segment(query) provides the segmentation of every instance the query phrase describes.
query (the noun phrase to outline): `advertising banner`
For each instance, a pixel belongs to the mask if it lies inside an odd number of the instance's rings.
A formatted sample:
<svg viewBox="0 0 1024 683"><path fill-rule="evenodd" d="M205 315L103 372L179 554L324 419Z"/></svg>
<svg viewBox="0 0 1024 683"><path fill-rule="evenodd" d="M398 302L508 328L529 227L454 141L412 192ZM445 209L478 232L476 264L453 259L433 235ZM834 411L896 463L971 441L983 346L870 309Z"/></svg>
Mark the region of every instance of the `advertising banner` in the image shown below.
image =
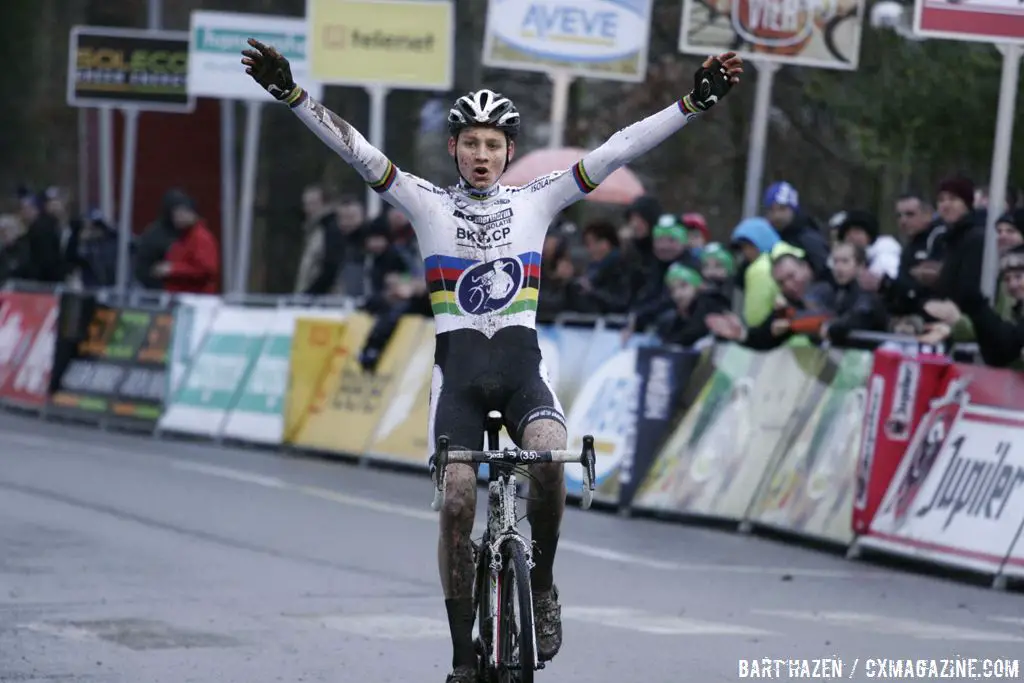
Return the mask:
<svg viewBox="0 0 1024 683"><path fill-rule="evenodd" d="M596 457L596 485L594 495L595 500L617 502L619 498L619 471L622 460L632 458L629 452L633 448L636 424L637 395L639 384L636 368L637 349L625 349L618 352L598 367L584 384L566 417L569 450L582 450L582 437L586 434L593 434ZM565 476L568 495L579 496L582 490L582 466L578 463L565 465Z"/></svg>
<svg viewBox="0 0 1024 683"><path fill-rule="evenodd" d="M432 319L408 315L400 320L399 325L411 327L410 333L420 340L413 349L403 369L397 373L394 382L394 391L384 410L367 447L368 455L380 459L426 466L433 446L427 443L431 381L434 364L434 325Z"/></svg>
<svg viewBox="0 0 1024 683"><path fill-rule="evenodd" d="M337 452L358 455L364 454L392 394L396 380L422 340L417 337L419 330L414 324L399 325L387 345L374 372L364 371L358 359L374 323L373 318L363 313L357 313L346 318L345 330L340 347L333 356L331 364L310 405L295 436L295 445L326 452Z"/></svg>
<svg viewBox="0 0 1024 683"><path fill-rule="evenodd" d="M284 401L287 391L290 352L296 317L304 312L291 310L278 310L268 322L257 359L244 381L224 425L221 436L255 443L277 444L282 442L284 427Z"/></svg>
<svg viewBox="0 0 1024 683"><path fill-rule="evenodd" d="M739 520L744 518L764 476L780 453L780 444L791 426L790 418L801 404L813 378L820 370L825 354L814 348L783 348L767 353L758 353L736 345L729 344L714 347L716 371L693 406L665 445L635 499L633 507Z"/></svg>
<svg viewBox="0 0 1024 683"><path fill-rule="evenodd" d="M915 34L925 37L994 43L1024 42L1024 8L1019 0L974 0L967 2L956 0L915 0L914 27Z"/></svg>
<svg viewBox="0 0 1024 683"><path fill-rule="evenodd" d="M6 292L0 294L0 400L14 404L29 407L42 407L46 402L54 353L57 320L59 309L57 297L49 294Z"/></svg>
<svg viewBox="0 0 1024 683"><path fill-rule="evenodd" d="M246 383L263 347L263 341L267 330L273 322L276 314L274 309L249 308L225 305L220 309L178 388L170 398L159 425L161 430L201 435L216 438L220 437L228 415Z"/></svg>
<svg viewBox="0 0 1024 683"><path fill-rule="evenodd" d="M865 533L907 449L910 439L933 397L941 395L951 362L947 357L910 349L881 348L874 351L872 374L867 384L866 406L855 478L854 509L852 515L853 530L855 534Z"/></svg>
<svg viewBox="0 0 1024 683"><path fill-rule="evenodd" d="M1009 554L1024 520L1024 414L1020 408L1000 408L974 404L969 380L957 377L948 385L946 395L933 403L932 408L922 421L874 519L869 534L858 539L858 545L989 574L997 574Z"/></svg>
<svg viewBox="0 0 1024 683"><path fill-rule="evenodd" d="M699 352L672 348L652 347L637 348L636 372L639 383L637 397L635 443L620 463L619 477L620 491L619 505L629 506L640 484L651 467L675 417L684 413L688 405L684 398L684 390L702 358Z"/></svg>
<svg viewBox="0 0 1024 683"><path fill-rule="evenodd" d="M694 0L684 0L678 50L703 57L731 50L754 63L765 61L830 69L857 70L859 61L864 0L833 0L811 3L794 3L787 0L721 0L711 3Z"/></svg>
<svg viewBox="0 0 1024 683"><path fill-rule="evenodd" d="M360 86L376 85L417 90L450 90L453 84L455 24L453 3L448 0L391 0L384 2L373 0L306 0L306 13L310 43L310 67L312 76L325 84Z"/></svg>
<svg viewBox="0 0 1024 683"><path fill-rule="evenodd" d="M227 99L267 101L267 92L248 75L240 63L240 51L251 48L246 41L251 37L278 50L289 62L293 79L316 99L322 99L322 85L309 75L307 21L302 18L256 14L194 10L190 16L187 83L188 93L194 96Z"/></svg>
<svg viewBox="0 0 1024 683"><path fill-rule="evenodd" d="M799 426L752 507L750 518L757 524L846 545L853 539L850 521L853 507L854 480L866 398L866 387L872 364L871 352L850 350L830 352L824 369L808 395L809 419L794 413Z"/></svg>
<svg viewBox="0 0 1024 683"><path fill-rule="evenodd" d="M267 325L258 357L236 397L224 425L221 436L253 443L278 444L283 443L284 429L284 409L288 388L289 367L293 337L299 316L320 319L343 320L344 314L284 308L277 310Z"/></svg>
<svg viewBox="0 0 1024 683"><path fill-rule="evenodd" d="M61 326L60 335L66 350L58 349L54 370L59 370L51 383L56 385L49 404L56 411L91 417L100 420L112 418L120 421L155 424L163 410L167 360L174 315L167 309L143 307L116 308L95 301L91 296L64 295L60 307L68 306L68 317Z"/></svg>
<svg viewBox="0 0 1024 683"><path fill-rule="evenodd" d="M339 320L327 320L303 316L297 319L290 352L288 389L284 412L284 443L296 443L297 438L313 408L314 401L323 401L318 396L318 392L331 371L335 356L345 354L344 342L347 323Z"/></svg>
<svg viewBox="0 0 1024 683"><path fill-rule="evenodd" d="M142 30L87 26L74 26L70 32L67 89L67 103L73 107L95 107L104 106L123 107L151 111L192 112L196 100L187 92L188 56L189 38L187 32Z"/></svg>
<svg viewBox="0 0 1024 683"><path fill-rule="evenodd" d="M195 354L199 349L222 303L220 297L200 295L184 295L178 299L174 312L174 320L167 378L168 386L165 396L173 396L186 372Z"/></svg>
<svg viewBox="0 0 1024 683"><path fill-rule="evenodd" d="M575 76L613 80L640 82L646 78L652 0L489 0L486 23L483 62L486 66L540 72L564 71Z"/></svg>

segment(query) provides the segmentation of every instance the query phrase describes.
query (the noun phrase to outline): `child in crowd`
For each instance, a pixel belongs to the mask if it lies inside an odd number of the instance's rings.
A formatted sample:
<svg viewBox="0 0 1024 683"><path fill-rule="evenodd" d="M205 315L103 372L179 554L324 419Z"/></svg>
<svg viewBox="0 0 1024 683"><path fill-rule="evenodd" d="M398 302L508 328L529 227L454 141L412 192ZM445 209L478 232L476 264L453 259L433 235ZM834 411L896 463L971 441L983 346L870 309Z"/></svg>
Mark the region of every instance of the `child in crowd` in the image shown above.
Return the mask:
<svg viewBox="0 0 1024 683"><path fill-rule="evenodd" d="M700 273L690 267L677 263L671 266L666 273L665 283L674 307L661 315L657 322L657 334L662 343L690 347L710 333L705 321L706 315L727 312L730 307L730 302L717 287L707 286Z"/></svg>
<svg viewBox="0 0 1024 683"><path fill-rule="evenodd" d="M856 330L869 331L884 331L887 323L886 314L882 303L875 294L862 290L858 282L859 277L868 267L867 255L864 247L852 242L838 242L832 247L831 260L831 267L834 284L832 295L827 303L828 308L832 310L834 317L826 324L825 335L831 343L841 345L846 343L851 332Z"/></svg>
<svg viewBox="0 0 1024 683"><path fill-rule="evenodd" d="M703 279L705 289L716 289L731 300L734 283L736 268L735 259L732 253L721 244L717 242L712 242L704 247L701 252L701 275Z"/></svg>

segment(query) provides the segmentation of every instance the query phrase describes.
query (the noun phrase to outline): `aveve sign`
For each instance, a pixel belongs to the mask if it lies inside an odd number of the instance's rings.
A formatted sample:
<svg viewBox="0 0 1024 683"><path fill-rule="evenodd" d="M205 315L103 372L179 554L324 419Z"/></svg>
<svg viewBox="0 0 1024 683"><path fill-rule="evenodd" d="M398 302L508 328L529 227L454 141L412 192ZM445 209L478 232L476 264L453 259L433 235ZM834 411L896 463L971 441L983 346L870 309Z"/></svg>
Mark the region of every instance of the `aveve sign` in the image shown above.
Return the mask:
<svg viewBox="0 0 1024 683"><path fill-rule="evenodd" d="M646 3L627 0L492 0L489 15L489 31L517 49L541 58L589 62L612 61L627 58L645 49L648 35Z"/></svg>

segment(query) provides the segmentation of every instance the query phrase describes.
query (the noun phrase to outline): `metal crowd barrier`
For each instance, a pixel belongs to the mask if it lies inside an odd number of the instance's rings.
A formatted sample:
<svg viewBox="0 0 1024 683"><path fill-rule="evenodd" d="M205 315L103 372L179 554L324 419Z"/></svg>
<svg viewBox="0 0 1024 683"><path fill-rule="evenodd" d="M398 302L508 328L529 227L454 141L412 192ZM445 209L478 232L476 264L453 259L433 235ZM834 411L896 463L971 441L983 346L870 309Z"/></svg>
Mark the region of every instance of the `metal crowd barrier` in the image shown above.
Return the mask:
<svg viewBox="0 0 1024 683"><path fill-rule="evenodd" d="M3 283L2 290L9 291L62 294L70 291L95 293L99 301L112 305L144 306L151 305L167 307L179 299L179 295L158 290L135 288L128 290L124 297L114 287L92 290L70 287L64 284L19 280L11 280ZM871 350L885 345L917 352L947 353L959 362L982 364L977 343L959 343L951 345L926 345L909 335L862 331L853 331L849 337L849 342L842 347ZM328 308L348 312L358 310L364 303L366 298L346 296L313 296L297 294L270 294L231 293L218 295L227 304L266 308L288 308L293 307ZM557 327L583 327L601 330L620 330L628 324L629 316L621 314L604 315L566 311L555 316L551 324Z"/></svg>

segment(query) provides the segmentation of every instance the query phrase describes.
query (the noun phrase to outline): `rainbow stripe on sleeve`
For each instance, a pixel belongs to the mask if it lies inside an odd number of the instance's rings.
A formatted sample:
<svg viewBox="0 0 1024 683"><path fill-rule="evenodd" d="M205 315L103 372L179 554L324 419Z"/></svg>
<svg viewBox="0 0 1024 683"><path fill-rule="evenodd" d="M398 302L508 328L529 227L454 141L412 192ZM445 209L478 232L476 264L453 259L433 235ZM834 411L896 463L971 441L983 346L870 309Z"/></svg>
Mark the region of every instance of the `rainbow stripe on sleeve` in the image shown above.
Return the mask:
<svg viewBox="0 0 1024 683"><path fill-rule="evenodd" d="M468 315L459 308L456 287L459 279L464 272L483 261L438 255L430 255L424 261L431 305L434 315L446 314L456 316ZM538 302L541 266L541 255L537 252L526 252L517 256L523 265L523 281L522 286L512 303L496 315L511 315L526 311L536 311Z"/></svg>
<svg viewBox="0 0 1024 683"><path fill-rule="evenodd" d="M380 179L368 185L376 192L381 193L386 192L392 186L397 174L397 169L389 159L384 173Z"/></svg>
<svg viewBox="0 0 1024 683"><path fill-rule="evenodd" d="M581 192L588 194L598 187L598 183L594 183L587 174L584 168L582 159L572 167L572 174Z"/></svg>

